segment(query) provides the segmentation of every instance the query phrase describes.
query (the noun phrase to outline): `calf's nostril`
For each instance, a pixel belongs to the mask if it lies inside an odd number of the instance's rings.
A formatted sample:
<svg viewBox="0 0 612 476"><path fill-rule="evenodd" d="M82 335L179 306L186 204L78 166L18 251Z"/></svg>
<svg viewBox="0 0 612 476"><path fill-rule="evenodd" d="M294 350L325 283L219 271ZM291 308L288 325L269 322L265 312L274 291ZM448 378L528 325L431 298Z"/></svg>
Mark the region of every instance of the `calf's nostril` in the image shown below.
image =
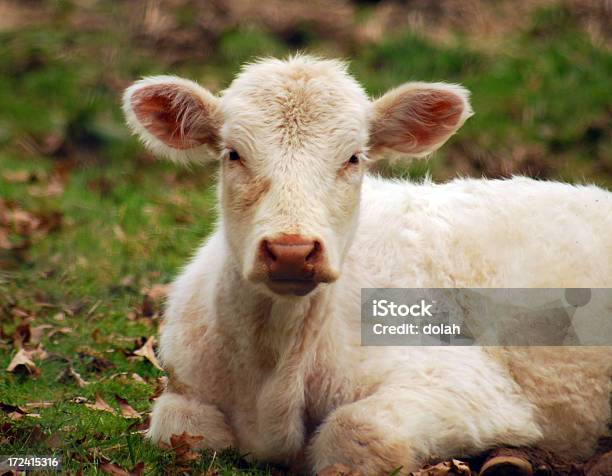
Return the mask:
<svg viewBox="0 0 612 476"><path fill-rule="evenodd" d="M321 245L319 241L315 241L313 244L313 248L312 249L308 254L304 260L308 263L312 263L318 260L319 257L321 253Z"/></svg>
<svg viewBox="0 0 612 476"><path fill-rule="evenodd" d="M273 262L277 260L276 256L273 252L267 240L262 241L262 251L266 261L271 262Z"/></svg>

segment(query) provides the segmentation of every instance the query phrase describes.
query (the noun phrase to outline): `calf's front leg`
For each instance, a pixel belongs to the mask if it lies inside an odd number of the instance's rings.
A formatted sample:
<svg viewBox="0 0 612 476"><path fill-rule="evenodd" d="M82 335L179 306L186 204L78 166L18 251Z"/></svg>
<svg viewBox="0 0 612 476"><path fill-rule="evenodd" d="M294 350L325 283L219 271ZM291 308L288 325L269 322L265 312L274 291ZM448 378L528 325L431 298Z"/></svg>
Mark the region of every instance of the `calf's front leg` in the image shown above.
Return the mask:
<svg viewBox="0 0 612 476"><path fill-rule="evenodd" d="M487 404L475 401L465 394L444 391L434 388L411 389L403 387L381 389L375 394L364 399L339 407L329 414L312 439L307 450L308 465L316 473L330 465L340 463L353 467L365 476L389 474L401 466L400 474L404 475L419 468L431 457L446 458L479 452L498 444L529 445L541 438L541 431L534 422L530 407L499 395L498 401L491 401ZM505 409L509 414L499 414Z"/></svg>
<svg viewBox="0 0 612 476"><path fill-rule="evenodd" d="M165 391L156 401L153 407L151 418L151 424L147 436L156 444L161 442L168 443L172 435L186 432L191 435L204 437L201 442L201 446L208 449L217 450L235 446L235 437L222 412L216 407L171 391Z"/></svg>

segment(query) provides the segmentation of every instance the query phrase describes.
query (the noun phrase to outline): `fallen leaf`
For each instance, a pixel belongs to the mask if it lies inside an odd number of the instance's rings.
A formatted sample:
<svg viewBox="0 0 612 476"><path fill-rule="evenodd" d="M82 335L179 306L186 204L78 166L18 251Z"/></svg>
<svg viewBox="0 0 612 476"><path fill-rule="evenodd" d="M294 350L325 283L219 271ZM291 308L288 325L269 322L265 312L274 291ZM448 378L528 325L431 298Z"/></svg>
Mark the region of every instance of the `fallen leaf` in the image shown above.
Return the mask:
<svg viewBox="0 0 612 476"><path fill-rule="evenodd" d="M40 376L40 370L32 360L32 356L31 352L21 348L13 358L6 369L8 372L26 374L33 376L34 378Z"/></svg>
<svg viewBox="0 0 612 476"><path fill-rule="evenodd" d="M120 409L122 415L126 418L140 418L140 414L128 404L128 402L117 394L115 394L115 398Z"/></svg>
<svg viewBox="0 0 612 476"><path fill-rule="evenodd" d="M76 372L70 363L57 377L56 381L63 383L69 383L73 381L77 384L77 386L82 388L89 384L89 382L85 381L78 372Z"/></svg>
<svg viewBox="0 0 612 476"><path fill-rule="evenodd" d="M108 462L100 464L99 469L105 473L116 476L141 476L143 472L144 468L144 462L140 462L130 470L127 470L118 465L114 463Z"/></svg>
<svg viewBox="0 0 612 476"><path fill-rule="evenodd" d="M18 406L8 404L0 403L0 410L6 413L8 418L14 421L19 420L24 417L38 418L42 417L37 413L31 413L26 409L24 405Z"/></svg>
<svg viewBox="0 0 612 476"><path fill-rule="evenodd" d="M87 403L84 405L91 409L109 412L109 413L116 414L115 410L106 403L99 393L96 393L96 399L94 404L89 404Z"/></svg>
<svg viewBox="0 0 612 476"><path fill-rule="evenodd" d="M14 171L6 171L2 174L4 179L9 182L14 183L24 183L29 181L36 176L32 174L26 170L16 170Z"/></svg>
<svg viewBox="0 0 612 476"><path fill-rule="evenodd" d="M18 412L9 412L11 413L7 413L7 417L11 420L15 421L19 420L25 416L27 414L23 414Z"/></svg>
<svg viewBox="0 0 612 476"><path fill-rule="evenodd" d="M427 466L415 472L411 472L409 476L471 476L471 471L468 465L461 461L454 459L442 462L432 466Z"/></svg>
<svg viewBox="0 0 612 476"><path fill-rule="evenodd" d="M47 336L48 339L50 339L57 334L64 334L64 335L72 333L73 331L71 328L67 327L62 327L58 328L54 328Z"/></svg>
<svg viewBox="0 0 612 476"><path fill-rule="evenodd" d="M154 367L162 371L164 371L160 364L155 354L154 348L155 340L154 336L150 336L147 340L142 347L134 351L133 354L134 355L143 357L153 364Z"/></svg>
<svg viewBox="0 0 612 476"><path fill-rule="evenodd" d="M30 358L38 359L40 360L44 360L48 358L49 354L44 349L41 344L37 344L39 345L34 349L28 351Z"/></svg>
<svg viewBox="0 0 612 476"><path fill-rule="evenodd" d="M199 443L205 438L202 436L195 436L184 432L180 435L174 434L170 437L170 444L162 443L159 445L163 448L173 451L175 455L175 462L180 463L186 463L198 460L201 456L200 454L192 450L199 448Z"/></svg>
<svg viewBox="0 0 612 476"><path fill-rule="evenodd" d="M29 312L25 310L18 307L14 307L11 311L11 313L13 316L26 319L27 318L32 317Z"/></svg>
<svg viewBox="0 0 612 476"><path fill-rule="evenodd" d="M38 326L32 327L30 329L30 340L33 344L37 344L41 342L41 341L44 336L44 332L48 329L54 328L52 327L54 326L47 324L43 324Z"/></svg>
<svg viewBox="0 0 612 476"><path fill-rule="evenodd" d="M12 335L13 345L15 349L20 349L27 343L31 341L32 332L30 327L29 320L32 318L28 318L18 325Z"/></svg>
<svg viewBox="0 0 612 476"><path fill-rule="evenodd" d="M193 449L198 447L199 442L205 438L200 435L191 435L184 431L181 435L173 434L170 439L173 449L184 448Z"/></svg>
<svg viewBox="0 0 612 476"><path fill-rule="evenodd" d="M54 402L48 401L42 401L40 402L32 402L21 405L22 408L30 409L31 408L46 408L50 407L54 405Z"/></svg>
<svg viewBox="0 0 612 476"><path fill-rule="evenodd" d="M26 410L19 406L15 405L8 404L0 402L0 410L7 414L18 413L23 415L27 413L27 410Z"/></svg>

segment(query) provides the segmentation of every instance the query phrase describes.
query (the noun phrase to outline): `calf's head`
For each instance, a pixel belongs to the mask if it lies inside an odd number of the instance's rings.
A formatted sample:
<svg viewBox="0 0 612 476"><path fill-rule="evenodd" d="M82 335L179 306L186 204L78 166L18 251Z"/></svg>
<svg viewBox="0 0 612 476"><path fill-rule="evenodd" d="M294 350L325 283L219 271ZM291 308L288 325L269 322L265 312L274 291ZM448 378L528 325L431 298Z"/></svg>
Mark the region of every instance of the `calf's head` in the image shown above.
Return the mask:
<svg viewBox="0 0 612 476"><path fill-rule="evenodd" d="M467 91L460 86L438 83L406 83L372 102L341 62L298 56L285 61L265 60L246 66L228 88L217 96L192 81L170 76L150 77L137 82L125 91L123 105L128 125L153 152L179 162L198 162L214 157L220 162L220 190L221 224L236 265L245 278L276 294L305 295L321 283L333 282L339 275L343 260L355 231L359 207L361 182L367 163L390 152L418 158L427 155L444 143L471 114Z"/></svg>

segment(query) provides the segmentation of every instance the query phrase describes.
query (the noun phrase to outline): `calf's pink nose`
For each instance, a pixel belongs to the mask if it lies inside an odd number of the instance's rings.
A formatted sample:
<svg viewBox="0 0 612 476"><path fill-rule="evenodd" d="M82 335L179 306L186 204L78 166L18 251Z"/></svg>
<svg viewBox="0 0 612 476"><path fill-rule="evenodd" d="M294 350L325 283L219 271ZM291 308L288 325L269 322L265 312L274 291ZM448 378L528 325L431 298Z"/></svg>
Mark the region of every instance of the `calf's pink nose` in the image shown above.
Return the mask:
<svg viewBox="0 0 612 476"><path fill-rule="evenodd" d="M309 280L314 278L316 267L320 261L321 257L321 246L318 241L307 239L298 235L283 235L282 237L272 240L264 240L262 243L262 249L266 266L268 271L269 278L273 280Z"/></svg>

